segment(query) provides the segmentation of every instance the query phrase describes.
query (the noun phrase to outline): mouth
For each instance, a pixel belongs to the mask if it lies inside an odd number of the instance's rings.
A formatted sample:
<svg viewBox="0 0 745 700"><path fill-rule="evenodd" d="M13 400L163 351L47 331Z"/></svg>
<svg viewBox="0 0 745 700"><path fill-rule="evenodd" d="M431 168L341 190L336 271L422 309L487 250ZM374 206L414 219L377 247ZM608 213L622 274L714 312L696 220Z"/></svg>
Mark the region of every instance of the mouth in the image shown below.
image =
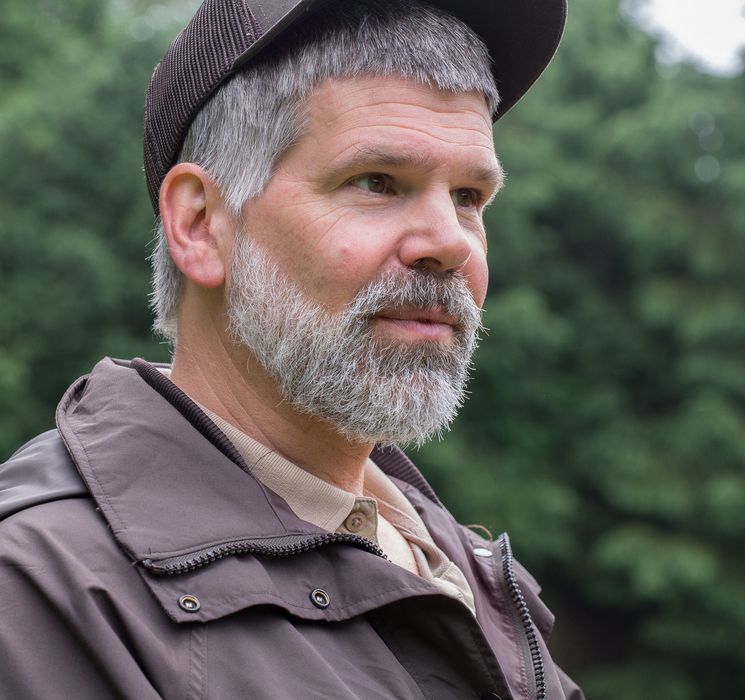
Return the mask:
<svg viewBox="0 0 745 700"><path fill-rule="evenodd" d="M404 341L426 340L437 341L446 341L451 339L458 324L457 319L438 307L424 309L418 308L399 308L387 310L380 312L373 317L374 324Z"/></svg>

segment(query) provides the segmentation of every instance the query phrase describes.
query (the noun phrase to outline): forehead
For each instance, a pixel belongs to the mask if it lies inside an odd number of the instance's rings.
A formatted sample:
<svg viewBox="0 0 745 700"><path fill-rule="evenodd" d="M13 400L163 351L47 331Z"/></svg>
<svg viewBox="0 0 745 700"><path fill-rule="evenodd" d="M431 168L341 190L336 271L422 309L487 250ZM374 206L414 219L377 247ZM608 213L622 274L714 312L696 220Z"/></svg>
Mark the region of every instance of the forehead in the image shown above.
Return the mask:
<svg viewBox="0 0 745 700"><path fill-rule="evenodd" d="M323 83L312 92L306 103L308 120L306 136L330 149L366 149L374 151L377 143L392 143L411 152L442 149L452 154L457 150L463 156L495 161L491 119L484 96L475 92L449 92L396 77L368 77L329 80Z"/></svg>

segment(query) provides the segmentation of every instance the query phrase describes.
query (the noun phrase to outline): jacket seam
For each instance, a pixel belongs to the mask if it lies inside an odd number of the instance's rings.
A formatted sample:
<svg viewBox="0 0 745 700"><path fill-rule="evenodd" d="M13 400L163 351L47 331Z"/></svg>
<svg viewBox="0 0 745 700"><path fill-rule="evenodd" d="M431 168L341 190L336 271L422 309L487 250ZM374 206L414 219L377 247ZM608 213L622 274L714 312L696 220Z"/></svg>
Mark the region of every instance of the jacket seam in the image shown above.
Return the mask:
<svg viewBox="0 0 745 700"><path fill-rule="evenodd" d="M220 602L221 607L229 606L238 601L245 601L244 610L258 605L272 604L272 601L283 604L279 607L285 607L292 612L314 613L315 609L298 605L272 593L262 593L260 602L249 602L251 597L240 594L227 598L223 598ZM352 613L348 612L357 606L372 602L385 597L394 592L405 592L410 591L424 596L433 595L441 595L448 598L435 589L431 593L421 591L418 587L410 586L396 586L369 597L359 599L345 606L334 607L334 611L338 611L346 615L343 619L349 619L363 613L356 612ZM152 586L156 588L165 596L170 593L167 587L154 578L149 576ZM336 620L336 615L327 614L319 617L311 617L303 616L303 619L322 620ZM219 619L230 612L208 620ZM205 622L201 618L193 622ZM166 611L169 617L178 621Z"/></svg>
<svg viewBox="0 0 745 700"><path fill-rule="evenodd" d="M207 640L208 631L206 623L205 624L193 625L190 631L189 652L189 658L191 661L189 671L189 683L187 691L187 700L200 700L206 696L208 659L208 638Z"/></svg>

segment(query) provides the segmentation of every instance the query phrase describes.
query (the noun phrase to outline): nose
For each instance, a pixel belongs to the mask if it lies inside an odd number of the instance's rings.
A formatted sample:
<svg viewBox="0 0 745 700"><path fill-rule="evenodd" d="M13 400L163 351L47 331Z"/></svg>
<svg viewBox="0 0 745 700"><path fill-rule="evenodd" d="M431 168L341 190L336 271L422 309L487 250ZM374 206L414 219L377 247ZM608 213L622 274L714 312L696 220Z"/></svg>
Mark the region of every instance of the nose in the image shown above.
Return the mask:
<svg viewBox="0 0 745 700"><path fill-rule="evenodd" d="M443 193L431 193L411 201L407 211L403 212L405 232L399 247L399 258L406 267L425 268L433 272L441 273L459 270L465 266L472 252L472 241L459 218L449 192Z"/></svg>

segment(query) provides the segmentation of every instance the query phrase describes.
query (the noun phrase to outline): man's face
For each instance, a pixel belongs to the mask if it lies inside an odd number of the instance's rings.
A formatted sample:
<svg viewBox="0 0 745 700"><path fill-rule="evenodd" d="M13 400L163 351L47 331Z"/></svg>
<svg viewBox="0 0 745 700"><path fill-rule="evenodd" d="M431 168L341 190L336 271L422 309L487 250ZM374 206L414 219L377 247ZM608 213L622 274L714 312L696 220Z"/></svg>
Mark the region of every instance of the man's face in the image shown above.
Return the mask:
<svg viewBox="0 0 745 700"><path fill-rule="evenodd" d="M450 94L399 78L367 78L326 82L309 98L309 125L303 137L283 158L262 196L245 204L243 219L252 239L276 261L282 271L298 283L306 295L331 311L341 311L364 285L387 273L414 266L442 274L456 269L464 275L475 302L481 307L487 290L486 240L481 209L501 183L502 173L494 152L490 117L482 96L474 93ZM447 323L420 323L382 318L376 322L378 333L414 342L422 338L448 339Z"/></svg>
<svg viewBox="0 0 745 700"><path fill-rule="evenodd" d="M461 404L487 282L482 207L502 180L491 142L491 123L480 96L445 94L398 80L368 80L327 83L311 97L309 130L286 156L263 196L248 203L243 212L245 229L237 239L228 291L231 331L270 372L284 397L299 410L327 419L349 439L363 441L422 441L446 427Z"/></svg>

